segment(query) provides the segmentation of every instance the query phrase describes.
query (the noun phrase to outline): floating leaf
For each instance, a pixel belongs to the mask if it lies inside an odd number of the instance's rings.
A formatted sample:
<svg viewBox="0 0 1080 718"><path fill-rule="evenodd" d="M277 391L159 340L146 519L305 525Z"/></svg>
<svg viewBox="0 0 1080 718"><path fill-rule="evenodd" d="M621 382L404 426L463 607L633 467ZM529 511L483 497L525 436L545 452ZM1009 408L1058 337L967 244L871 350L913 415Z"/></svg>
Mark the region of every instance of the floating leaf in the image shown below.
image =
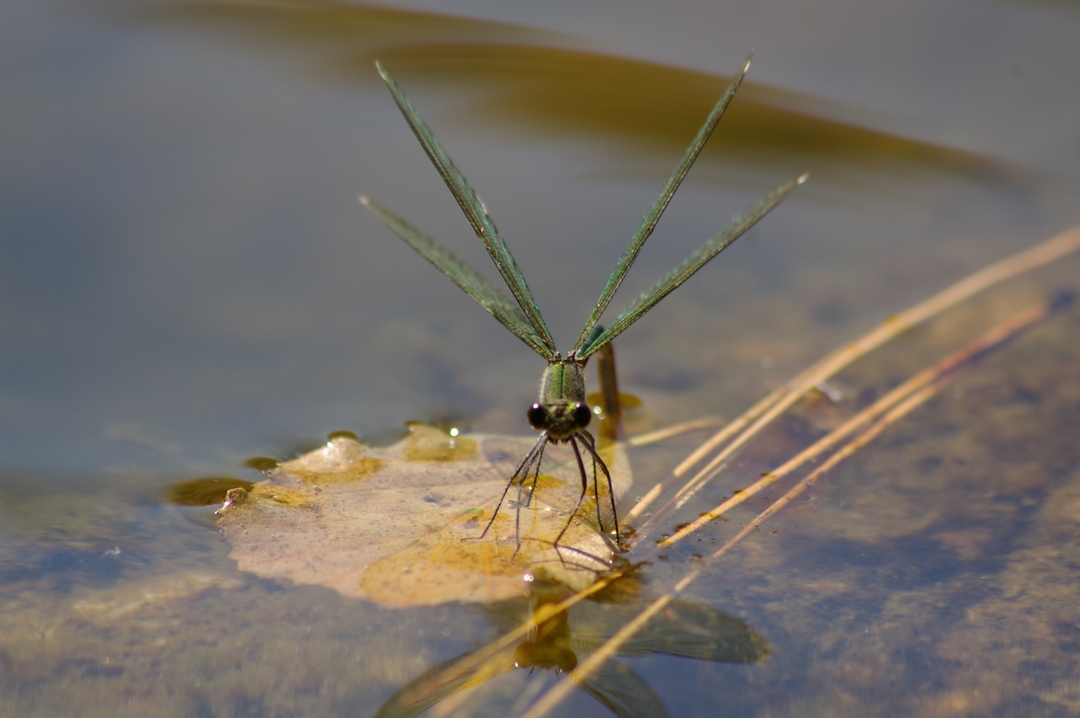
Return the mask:
<svg viewBox="0 0 1080 718"><path fill-rule="evenodd" d="M531 503L518 509L519 489L513 486L486 537L480 537L515 468L536 439L482 434L452 437L433 427L415 424L405 440L386 448L371 448L348 436L337 436L321 448L278 466L262 484L230 490L219 523L240 569L264 577L329 587L348 597L365 598L392 606L432 605L452 601L491 602L528 594L527 574L542 567L551 577L572 588L582 588L608 567L613 554L612 542L598 530L592 480L579 512L555 548L552 542L566 524L582 490L579 470L571 452L555 444L547 450ZM629 465L621 444L598 449L610 471L617 500L631 484ZM602 474L599 484L600 508L605 527L612 525L607 483ZM527 496L532 476L520 496Z"/></svg>

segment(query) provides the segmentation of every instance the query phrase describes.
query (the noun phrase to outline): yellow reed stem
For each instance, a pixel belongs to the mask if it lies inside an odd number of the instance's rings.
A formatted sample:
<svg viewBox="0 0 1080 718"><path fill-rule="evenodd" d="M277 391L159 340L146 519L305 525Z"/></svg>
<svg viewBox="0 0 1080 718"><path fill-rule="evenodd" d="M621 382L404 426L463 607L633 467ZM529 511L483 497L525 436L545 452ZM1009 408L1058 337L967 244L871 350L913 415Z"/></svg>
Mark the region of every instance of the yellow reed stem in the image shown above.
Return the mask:
<svg viewBox="0 0 1080 718"><path fill-rule="evenodd" d="M704 417L699 419L680 423L629 438L626 443L630 446L642 446L666 440L685 433L715 426L721 420L714 417Z"/></svg>
<svg viewBox="0 0 1080 718"><path fill-rule="evenodd" d="M648 492L623 518L628 523L641 514L680 477L712 451L730 439L730 443L679 490L675 496L638 530L641 535L684 503L720 469L722 464L738 449L802 397L805 392L831 377L856 360L907 330L964 300L996 284L1054 261L1080 249L1080 226L1076 226L1035 246L983 268L939 293L888 319L852 343L833 351L789 381L718 432L694 452L660 483Z"/></svg>
<svg viewBox="0 0 1080 718"><path fill-rule="evenodd" d="M761 479L717 506L657 545L662 548L668 547L745 501L835 445L853 433L860 427L885 412L925 386L1008 340L1024 330L1049 317L1055 309L1054 299L1037 304L999 324L965 347L950 354L936 364L911 377L839 427L772 471L762 475Z"/></svg>

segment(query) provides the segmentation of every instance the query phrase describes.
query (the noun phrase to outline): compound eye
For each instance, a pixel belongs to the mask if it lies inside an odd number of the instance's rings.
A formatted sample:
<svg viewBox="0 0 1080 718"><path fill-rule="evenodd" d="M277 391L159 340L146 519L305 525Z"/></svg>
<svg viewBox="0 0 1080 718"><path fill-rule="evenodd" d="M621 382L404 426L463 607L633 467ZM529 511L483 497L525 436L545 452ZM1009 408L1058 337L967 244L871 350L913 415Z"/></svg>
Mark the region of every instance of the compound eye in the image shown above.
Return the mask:
<svg viewBox="0 0 1080 718"><path fill-rule="evenodd" d="M538 403L534 403L527 412L527 418L530 424L534 429L541 430L546 429L548 424L548 414L546 409Z"/></svg>
<svg viewBox="0 0 1080 718"><path fill-rule="evenodd" d="M573 411L573 419L576 427L582 429L588 426L592 417L592 411L589 406L583 403L576 405Z"/></svg>

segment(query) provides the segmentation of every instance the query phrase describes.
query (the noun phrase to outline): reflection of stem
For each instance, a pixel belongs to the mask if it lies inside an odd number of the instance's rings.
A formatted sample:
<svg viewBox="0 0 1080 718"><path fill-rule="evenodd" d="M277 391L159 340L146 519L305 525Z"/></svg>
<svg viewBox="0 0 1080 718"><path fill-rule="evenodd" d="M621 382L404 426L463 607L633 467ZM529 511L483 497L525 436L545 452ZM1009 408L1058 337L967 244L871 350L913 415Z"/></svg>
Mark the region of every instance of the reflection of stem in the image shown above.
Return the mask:
<svg viewBox="0 0 1080 718"><path fill-rule="evenodd" d="M993 285L1058 259L1080 249L1080 225L1064 232L1040 244L984 268L928 299L888 319L854 342L830 353L768 396L712 437L694 452L667 477L644 496L624 517L624 521L631 522L645 510L652 502L709 453L731 440L713 459L680 489L677 494L639 529L639 536L644 534L685 502L711 478L734 452L790 407L807 391L861 357L915 325Z"/></svg>

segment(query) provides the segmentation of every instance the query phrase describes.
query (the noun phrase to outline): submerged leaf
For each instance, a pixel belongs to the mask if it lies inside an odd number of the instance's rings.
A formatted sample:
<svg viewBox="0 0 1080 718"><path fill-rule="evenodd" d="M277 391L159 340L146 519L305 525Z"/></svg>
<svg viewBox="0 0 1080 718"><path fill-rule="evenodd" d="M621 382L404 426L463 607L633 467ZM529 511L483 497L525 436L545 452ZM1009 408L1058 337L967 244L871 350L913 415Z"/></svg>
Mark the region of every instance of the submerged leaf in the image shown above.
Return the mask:
<svg viewBox="0 0 1080 718"><path fill-rule="evenodd" d="M437 428L416 424L406 439L388 448L370 448L348 436L337 436L321 448L282 464L249 491L239 488L230 491L218 523L241 570L303 584L325 585L348 597L365 598L392 606L430 605L452 601L491 602L527 594L527 575L540 568L570 588L582 588L608 567L613 554L612 542L598 529L591 463L587 461L590 487L577 515L555 549L552 542L566 524L581 492L581 475L570 450L549 445L530 505L517 508L519 489L514 485L486 537L479 537L517 464L536 439L482 434L452 438ZM622 445L598 449L610 470L617 500L631 484L629 465ZM605 526L612 526L606 479L600 473L600 507ZM520 496L524 500L532 483L531 476Z"/></svg>

